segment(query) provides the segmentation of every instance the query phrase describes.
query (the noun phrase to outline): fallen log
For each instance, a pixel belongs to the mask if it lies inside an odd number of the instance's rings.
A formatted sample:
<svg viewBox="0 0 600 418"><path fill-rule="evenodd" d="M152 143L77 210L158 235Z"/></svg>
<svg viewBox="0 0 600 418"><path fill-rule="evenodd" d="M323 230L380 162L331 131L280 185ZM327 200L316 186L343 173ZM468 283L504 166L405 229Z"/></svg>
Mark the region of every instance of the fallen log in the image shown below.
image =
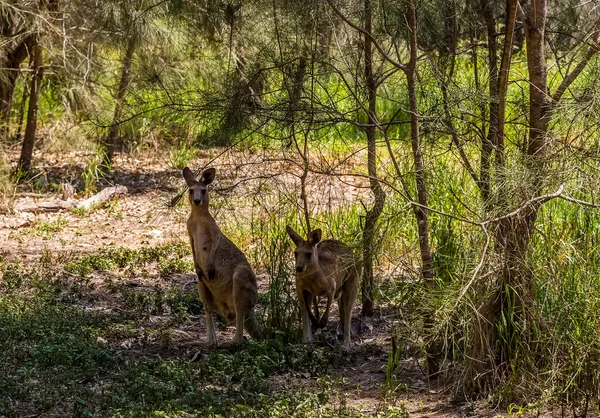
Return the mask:
<svg viewBox="0 0 600 418"><path fill-rule="evenodd" d="M14 209L20 212L54 212L62 210L70 210L74 209L89 210L98 206L106 202L116 196L126 194L128 191L127 186L117 186L106 188L89 198L78 203L76 203L70 200L51 200L39 202L26 202L15 205Z"/></svg>
<svg viewBox="0 0 600 418"><path fill-rule="evenodd" d="M21 204L17 204L14 209L21 212L55 212L61 210L69 210L74 207L74 203L72 201L56 200L52 200L54 201L32 202Z"/></svg>
<svg viewBox="0 0 600 418"><path fill-rule="evenodd" d="M115 196L127 194L128 190L126 186L120 186L109 187L104 189L98 193L91 197L87 199L76 204L74 208L79 209L88 210L98 206L111 199Z"/></svg>

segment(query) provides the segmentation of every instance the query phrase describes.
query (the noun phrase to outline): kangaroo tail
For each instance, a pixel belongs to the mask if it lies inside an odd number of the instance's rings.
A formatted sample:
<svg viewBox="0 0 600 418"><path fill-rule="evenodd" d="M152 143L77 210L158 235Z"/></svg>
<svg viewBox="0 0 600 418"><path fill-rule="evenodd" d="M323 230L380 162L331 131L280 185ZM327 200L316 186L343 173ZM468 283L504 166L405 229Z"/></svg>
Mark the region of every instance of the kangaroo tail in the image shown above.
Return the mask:
<svg viewBox="0 0 600 418"><path fill-rule="evenodd" d="M250 311L246 316L244 320L244 327L253 339L264 339L264 333L259 324L257 320L253 311Z"/></svg>

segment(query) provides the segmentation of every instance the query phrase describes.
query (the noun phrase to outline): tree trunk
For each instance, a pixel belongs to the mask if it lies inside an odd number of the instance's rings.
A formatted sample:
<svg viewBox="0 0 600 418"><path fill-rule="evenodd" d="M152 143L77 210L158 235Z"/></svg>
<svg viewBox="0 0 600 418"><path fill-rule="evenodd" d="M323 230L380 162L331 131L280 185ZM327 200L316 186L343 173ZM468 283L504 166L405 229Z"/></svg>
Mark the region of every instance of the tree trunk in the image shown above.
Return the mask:
<svg viewBox="0 0 600 418"><path fill-rule="evenodd" d="M497 145L498 131L498 92L499 80L498 67L497 46L496 21L493 8L494 0L482 0L481 4L482 10L482 15L484 19L487 31L488 62L489 66L489 124L487 136L482 140L482 144L480 168L480 186L481 194L485 207L489 209L491 196L491 175L490 170L492 154L495 146Z"/></svg>
<svg viewBox="0 0 600 418"><path fill-rule="evenodd" d="M115 98L115 107L112 124L109 129L109 131L103 142L105 149L105 165L110 166L114 155L117 151L121 151L123 147L123 141L119 136L120 120L122 115L127 89L131 81L132 76L131 71L131 67L135 50L135 38L130 37L128 41L125 56L122 65L121 75L119 84Z"/></svg>
<svg viewBox="0 0 600 418"><path fill-rule="evenodd" d="M32 69L33 73L31 79L31 83L28 110L26 127L19 164L19 169L20 173L27 174L31 167L32 156L37 126L38 101L41 82L43 75L43 51L37 39L31 50L31 58L33 62Z"/></svg>
<svg viewBox="0 0 600 418"><path fill-rule="evenodd" d="M506 101L511 60L515 27L516 23L517 7L518 0L508 0L507 5L508 7L503 52L499 76L498 93L498 114L496 160L496 173L499 178L497 183L503 183L504 179L505 154L504 150L505 146L504 141L505 114L506 108Z"/></svg>
<svg viewBox="0 0 600 418"><path fill-rule="evenodd" d="M417 31L415 5L413 0L406 0L408 15L410 58L405 70L409 100L411 136L411 145L415 170L415 179L418 205L412 205L416 217L422 268L422 275L426 285L430 290L437 289L437 284L429 240L428 198L424 159L420 141L419 124L419 114L415 76L417 60ZM440 336L430 334L434 321L430 313L425 313L424 318L424 325L425 331L431 339L426 346L427 366L430 377L436 375L439 370L442 354Z"/></svg>
<svg viewBox="0 0 600 418"><path fill-rule="evenodd" d="M295 122L295 115L298 110L298 106L302 95L305 76L306 76L308 60L307 56L303 53L300 57L292 77L291 78L291 86L286 85L286 90L287 88L289 99L289 104L286 113L286 122L293 126Z"/></svg>
<svg viewBox="0 0 600 418"><path fill-rule="evenodd" d="M368 316L373 316L373 290L374 276L373 272L374 242L377 222L383 210L386 196L377 178L376 130L377 126L376 108L377 100L377 84L373 72L373 60L372 43L369 36L364 36L365 77L367 86L368 102L368 123L365 129L367 140L368 159L367 164L370 186L374 199L373 205L366 214L362 237L363 266L362 285L362 314ZM371 34L372 6L370 0L365 0L364 4L365 16L365 31Z"/></svg>
<svg viewBox="0 0 600 418"><path fill-rule="evenodd" d="M503 279L500 296L500 314L506 319L509 335L519 335L519 340L533 341L534 335L529 335L532 331L528 325L534 320L535 298L533 276L527 271L526 255L534 229L540 205L531 205L519 215L507 219L500 224L499 244L504 246L503 251L504 266ZM527 163L534 195L542 194L545 167L545 157L548 141L548 119L551 101L547 85L547 67L544 48L545 40L545 29L548 7L547 0L532 0L530 15L526 23L527 60L530 88L529 142L527 152ZM502 358L508 365L518 347L509 346L504 348Z"/></svg>
<svg viewBox="0 0 600 418"><path fill-rule="evenodd" d="M526 23L527 62L530 84L529 92L530 98L530 113L529 117L530 125L527 153L531 167L534 171L534 176L539 178L538 165L543 160L548 140L548 119L547 114L550 110L551 101L547 86L547 69L544 49L545 27L547 12L547 0L532 0L530 15ZM536 188L540 188L540 184L535 184Z"/></svg>
<svg viewBox="0 0 600 418"><path fill-rule="evenodd" d="M419 245L422 263L422 274L428 286L432 287L436 287L436 283L434 277L434 270L429 239L428 204L427 191L424 162L419 133L418 106L415 77L417 56L416 23L416 17L414 4L413 0L406 0L408 12L408 21L410 33L410 60L406 67L407 84L409 99L410 116L411 138L411 145L415 170L417 201L419 206L413 205L418 227Z"/></svg>
<svg viewBox="0 0 600 418"><path fill-rule="evenodd" d="M494 293L478 313L482 319L469 354L470 363L465 376L468 389L485 390L492 388L509 374L514 361L519 361L519 349L524 346L530 351L535 351L535 342L537 338L531 325L535 320L535 281L527 268L526 257L541 203L527 205L513 216L502 219L498 224L495 236L495 247L502 260L502 270ZM526 24L527 60L530 88L529 142L526 153L531 189L534 195L538 195L542 192L545 167L544 160L548 143L548 118L550 114L550 98L547 85L547 70L544 51L545 26L548 6L547 0L532 0L529 15ZM510 193L510 189L503 192Z"/></svg>
<svg viewBox="0 0 600 418"><path fill-rule="evenodd" d="M29 54L34 42L34 36L29 36L16 47L10 51L8 51L4 60L0 61L1 70L6 72L5 76L0 77L0 141L5 142L8 136L10 119L12 107L14 90L19 73L20 66Z"/></svg>
<svg viewBox="0 0 600 418"><path fill-rule="evenodd" d="M20 142L22 138L23 132L23 126L25 115L25 107L29 93L29 89L27 85L29 78L27 77L23 83L23 90L20 104L19 105L17 130L15 136L15 141Z"/></svg>

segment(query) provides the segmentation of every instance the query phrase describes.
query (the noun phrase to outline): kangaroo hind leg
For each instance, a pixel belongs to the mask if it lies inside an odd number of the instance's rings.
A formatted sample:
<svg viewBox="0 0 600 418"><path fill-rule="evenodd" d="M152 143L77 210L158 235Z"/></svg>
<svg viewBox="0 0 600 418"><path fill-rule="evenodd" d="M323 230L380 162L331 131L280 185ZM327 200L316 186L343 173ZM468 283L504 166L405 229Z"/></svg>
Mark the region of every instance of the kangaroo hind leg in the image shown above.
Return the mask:
<svg viewBox="0 0 600 418"><path fill-rule="evenodd" d="M233 276L233 301L236 318L236 330L234 340L234 342L239 343L243 342L243 337L244 325L254 316L252 311L257 301L256 285L253 282L254 278L250 276L253 274L245 269L238 269Z"/></svg>
<svg viewBox="0 0 600 418"><path fill-rule="evenodd" d="M215 308L212 294L208 288L203 284L201 275L199 276L198 289L199 296L204 306L205 314L205 318L208 341L208 346L217 346L217 339L215 329L213 314Z"/></svg>
<svg viewBox="0 0 600 418"><path fill-rule="evenodd" d="M356 299L358 291L358 276L347 279L343 286L343 292L340 299L340 320L343 330L343 346L351 346L351 320L352 312Z"/></svg>

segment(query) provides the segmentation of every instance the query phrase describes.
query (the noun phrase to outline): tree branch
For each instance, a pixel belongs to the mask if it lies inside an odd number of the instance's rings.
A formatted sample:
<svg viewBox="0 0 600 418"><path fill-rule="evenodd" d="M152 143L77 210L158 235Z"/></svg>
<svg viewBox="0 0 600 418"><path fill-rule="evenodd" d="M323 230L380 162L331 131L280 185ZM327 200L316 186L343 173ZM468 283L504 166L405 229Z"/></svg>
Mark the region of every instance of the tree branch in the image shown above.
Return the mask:
<svg viewBox="0 0 600 418"><path fill-rule="evenodd" d="M552 106L555 107L560 101L565 92L585 68L591 59L600 49L600 18L595 23L592 34L590 35L592 43L588 48L583 58L572 72L566 75L554 94L552 96Z"/></svg>
<svg viewBox="0 0 600 418"><path fill-rule="evenodd" d="M374 46L383 57L387 61L394 66L406 72L408 68L405 64L399 62L390 57L374 38L371 33L368 32L358 26L348 19L339 9L335 7L331 0L326 0L334 12L347 24L352 28L357 31L369 38Z"/></svg>

